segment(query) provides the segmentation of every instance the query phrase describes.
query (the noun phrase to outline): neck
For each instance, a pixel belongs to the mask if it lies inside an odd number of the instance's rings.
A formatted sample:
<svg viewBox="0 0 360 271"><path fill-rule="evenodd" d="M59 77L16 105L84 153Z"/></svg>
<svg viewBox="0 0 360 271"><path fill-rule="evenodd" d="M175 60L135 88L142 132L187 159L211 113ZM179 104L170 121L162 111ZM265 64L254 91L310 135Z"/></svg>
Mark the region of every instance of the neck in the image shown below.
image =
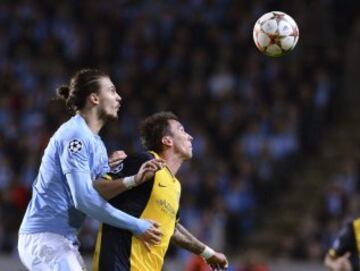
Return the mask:
<svg viewBox="0 0 360 271"><path fill-rule="evenodd" d="M171 172L174 176L176 175L179 169L183 162L183 158L182 160L179 156L175 155L169 151L164 151L160 153L159 154L160 158L161 158L166 161L167 166Z"/></svg>
<svg viewBox="0 0 360 271"><path fill-rule="evenodd" d="M76 112L83 117L90 130L95 134L98 134L103 126L104 126L105 122L103 119L99 118L96 111L94 110L87 110L85 109L81 111Z"/></svg>

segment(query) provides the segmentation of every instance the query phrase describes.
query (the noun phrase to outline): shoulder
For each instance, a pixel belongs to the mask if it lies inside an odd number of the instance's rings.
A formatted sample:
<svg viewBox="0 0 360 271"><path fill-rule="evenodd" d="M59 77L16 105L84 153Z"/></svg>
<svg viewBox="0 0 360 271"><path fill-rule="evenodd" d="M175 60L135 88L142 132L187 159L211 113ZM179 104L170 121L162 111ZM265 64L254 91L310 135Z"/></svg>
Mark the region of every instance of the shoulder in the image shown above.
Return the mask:
<svg viewBox="0 0 360 271"><path fill-rule="evenodd" d="M333 252L334 255L341 255L346 251L350 251L353 247L354 249L355 242L354 223L354 221L347 223L341 228L336 237L333 243L331 248Z"/></svg>
<svg viewBox="0 0 360 271"><path fill-rule="evenodd" d="M345 223L345 224L339 231L337 235L337 239L340 239L342 242L344 239L348 239L354 235L354 229L353 224L355 222L347 222L349 223Z"/></svg>
<svg viewBox="0 0 360 271"><path fill-rule="evenodd" d="M357 220L353 220L353 221L348 222L344 224L342 228L340 229L339 234L340 235L353 235L354 233L355 225L357 224L355 224Z"/></svg>
<svg viewBox="0 0 360 271"><path fill-rule="evenodd" d="M129 154L120 166L120 168L117 168L115 173L114 171L111 173L118 177L123 177L133 175L137 173L143 163L147 161L152 159L153 157L152 155L146 152L141 152L137 153Z"/></svg>
<svg viewBox="0 0 360 271"><path fill-rule="evenodd" d="M73 136L74 135L84 137L89 137L93 136L89 128L83 119L82 119L77 115L75 115L61 125L58 129L56 133L57 135L65 138L69 136Z"/></svg>
<svg viewBox="0 0 360 271"><path fill-rule="evenodd" d="M94 136L81 126L76 126L74 122L73 122L71 118L70 120L61 125L57 131L54 136L55 141L61 146L66 146L70 148L83 148L83 147L87 149L92 148L93 143L94 139Z"/></svg>
<svg viewBox="0 0 360 271"><path fill-rule="evenodd" d="M140 168L140 165L149 160L153 159L153 157L150 153L144 152L141 152L137 153L129 154L125 160L124 158L124 167L131 165L137 164Z"/></svg>

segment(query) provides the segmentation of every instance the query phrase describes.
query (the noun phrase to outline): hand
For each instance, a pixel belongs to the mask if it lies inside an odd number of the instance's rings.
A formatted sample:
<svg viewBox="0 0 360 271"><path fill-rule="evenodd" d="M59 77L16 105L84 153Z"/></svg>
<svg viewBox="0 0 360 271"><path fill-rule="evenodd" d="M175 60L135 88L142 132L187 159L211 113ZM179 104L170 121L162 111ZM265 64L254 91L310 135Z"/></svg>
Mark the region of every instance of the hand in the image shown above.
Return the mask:
<svg viewBox="0 0 360 271"><path fill-rule="evenodd" d="M349 253L351 252L348 252L343 255L339 257L334 258L329 256L329 254L326 256L325 261L325 266L331 271L351 271L352 269L351 264L349 258L351 254Z"/></svg>
<svg viewBox="0 0 360 271"><path fill-rule="evenodd" d="M109 165L111 169L112 169L122 163L123 161L127 156L125 152L123 151L116 151L112 153L109 158Z"/></svg>
<svg viewBox="0 0 360 271"><path fill-rule="evenodd" d="M138 172L135 176L135 181L136 185L139 185L152 178L153 178L156 172L157 171L161 169L165 166L165 164L164 160L160 159L153 159L143 163L140 168Z"/></svg>
<svg viewBox="0 0 360 271"><path fill-rule="evenodd" d="M226 270L228 267L228 262L226 257L224 254L217 252L215 252L215 254L213 256L206 260L207 264L209 264L211 267L213 271L219 271Z"/></svg>
<svg viewBox="0 0 360 271"><path fill-rule="evenodd" d="M156 222L152 220L146 220L149 221L152 225L152 226L142 234L137 236L136 237L142 241L145 247L149 252L150 250L152 245L155 245L160 244L161 240L161 238L163 235L161 231L160 230L160 225Z"/></svg>

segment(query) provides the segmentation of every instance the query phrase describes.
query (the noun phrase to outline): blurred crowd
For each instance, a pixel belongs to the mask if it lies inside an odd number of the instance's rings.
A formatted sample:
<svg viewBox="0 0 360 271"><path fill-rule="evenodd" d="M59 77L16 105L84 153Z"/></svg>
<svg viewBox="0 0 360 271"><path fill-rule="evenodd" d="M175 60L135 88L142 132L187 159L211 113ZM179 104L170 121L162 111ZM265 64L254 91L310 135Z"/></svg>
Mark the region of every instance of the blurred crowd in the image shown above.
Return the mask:
<svg viewBox="0 0 360 271"><path fill-rule="evenodd" d="M244 238L255 230L260 215L270 207L274 196L286 192L287 176L298 163L298 157L316 151L323 132L330 125L338 92L342 82L342 60L340 50L348 31L340 17L352 18L354 10L346 8L348 1L288 1L281 3L270 1L194 0L140 1L79 1L20 0L0 2L0 251L12 252L15 248L18 227L27 203L44 148L55 129L69 117L63 104L53 100L56 87L65 83L73 72L84 67L95 67L110 73L124 102L117 122L108 125L102 134L109 152L120 149L130 153L141 149L137 126L143 117L160 110L170 110L177 114L187 130L194 138L194 159L185 163L179 175L182 185L181 221L193 232L212 247L234 254L241 248ZM287 12L298 22L300 30L300 41L295 51L280 59L271 59L260 54L252 42L252 28L257 18L273 8ZM88 220L81 236L82 248L91 252L97 227L96 221ZM338 206L333 201L330 212L337 212ZM172 250L171 254L184 255ZM349 192L352 185L349 179Z"/></svg>
<svg viewBox="0 0 360 271"><path fill-rule="evenodd" d="M360 217L360 207L359 203L360 199L360 160L356 155L350 154L349 158L341 159L334 169L325 180L323 190L319 199L320 204L316 206L309 212L303 216L295 234L291 236L287 235L279 242L281 248L278 254L283 257L299 260L311 260L315 261L321 259L328 250L332 246L340 231L345 225L355 219Z"/></svg>

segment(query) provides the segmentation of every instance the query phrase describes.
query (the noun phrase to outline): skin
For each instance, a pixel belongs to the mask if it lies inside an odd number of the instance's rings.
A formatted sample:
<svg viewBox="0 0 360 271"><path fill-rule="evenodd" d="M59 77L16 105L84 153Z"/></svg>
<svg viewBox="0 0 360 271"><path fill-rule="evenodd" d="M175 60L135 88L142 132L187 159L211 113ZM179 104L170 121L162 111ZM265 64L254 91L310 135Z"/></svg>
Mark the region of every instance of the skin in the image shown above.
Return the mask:
<svg viewBox="0 0 360 271"><path fill-rule="evenodd" d="M167 166L175 176L180 167L184 161L192 158L192 140L193 140L192 136L187 133L184 129L183 125L179 122L175 120L169 120L169 128L170 134L164 136L161 141L163 145L163 150L159 154L162 159L166 162Z"/></svg>
<svg viewBox="0 0 360 271"><path fill-rule="evenodd" d="M176 175L183 162L192 158L193 153L192 150L192 136L186 132L182 124L176 120L168 120L169 127L169 133L161 138L162 150L157 152L161 158L158 162L160 167L167 166L167 167L173 175ZM171 241L177 245L197 255L201 254L206 245L193 236L184 226L177 222ZM206 261L213 270L225 270L228 266L228 262L225 255L219 252L215 252L215 254ZM105 190L106 186L108 187L118 182L105 182L103 187L97 184L95 187L106 197L110 195L114 196L120 193L114 193L114 191L125 191L118 188L112 187L108 190L112 191L106 195ZM126 155L124 152L119 152L110 157L110 161L111 165L115 165L118 161L122 161ZM153 244L144 240L142 242L149 252ZM151 171L150 173L145 171L144 176L148 176L152 178L154 176ZM145 177L140 181L136 183L139 184L150 179ZM147 165L151 168L155 168L158 164Z"/></svg>
<svg viewBox="0 0 360 271"><path fill-rule="evenodd" d="M109 157L109 164L110 168L114 168L120 164L127 156L125 152L120 150L112 153Z"/></svg>
<svg viewBox="0 0 360 271"><path fill-rule="evenodd" d="M174 233L172 237L171 242L195 254L199 255L204 249L205 245L190 233L184 226L179 223L177 223ZM213 256L205 261L211 266L212 270L226 270L228 266L228 262L226 256L220 252L216 252Z"/></svg>
<svg viewBox="0 0 360 271"><path fill-rule="evenodd" d="M109 77L102 77L98 80L100 87L98 92L91 93L87 98L85 106L78 113L84 118L88 125L90 129L93 133L98 134L101 129L105 124L109 120L118 118L118 111L121 106L121 97L117 92L115 87Z"/></svg>
<svg viewBox="0 0 360 271"><path fill-rule="evenodd" d="M169 120L169 129L170 133L162 138L163 147L163 151L159 153L160 157L164 159L171 172L175 175L183 162L192 158L192 143L193 137L186 132L182 124L176 120ZM184 226L177 222L171 241L177 245L195 254L199 255L205 249L205 244L200 241L187 230ZM212 269L213 270L225 270L228 266L228 262L226 256L218 251L213 256L206 260Z"/></svg>
<svg viewBox="0 0 360 271"><path fill-rule="evenodd" d="M82 109L77 112L79 114L84 118L89 128L94 134L98 134L101 129L106 123L109 120L118 118L118 111L121 105L121 98L109 77L102 77L98 80L100 87L98 92L91 93L87 98L85 105ZM136 174L135 179L138 182L142 182L154 176L155 172L161 168L162 168L162 164L154 159L143 164L138 173ZM142 234L137 236L136 237L145 242L152 244L156 244L160 243L162 234L157 223L151 220L152 226ZM116 191L123 191L125 188L122 182L117 182L118 187L112 188ZM100 184L103 179L98 179L93 183L97 183L98 180Z"/></svg>
<svg viewBox="0 0 360 271"><path fill-rule="evenodd" d="M331 257L328 253L326 256L324 262L325 268L326 266L329 271L350 271L352 270L351 265L349 258L351 254L348 252L343 255L336 258Z"/></svg>

